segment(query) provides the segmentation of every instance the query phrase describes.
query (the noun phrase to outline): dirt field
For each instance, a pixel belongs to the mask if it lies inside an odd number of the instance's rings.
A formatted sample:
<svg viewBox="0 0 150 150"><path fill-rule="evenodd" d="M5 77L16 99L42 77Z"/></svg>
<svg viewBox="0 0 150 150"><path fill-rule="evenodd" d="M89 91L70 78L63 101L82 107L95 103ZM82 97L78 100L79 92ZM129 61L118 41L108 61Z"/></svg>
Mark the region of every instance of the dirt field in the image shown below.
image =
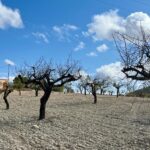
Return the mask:
<svg viewBox="0 0 150 150"><path fill-rule="evenodd" d="M13 92L8 99L10 103L10 110L5 110L5 105L2 98L0 94L0 149L5 150L37 150L35 149L44 150L66 150L64 149L73 150L127 150L131 149L134 150L146 150L150 149L150 99L130 98L121 97L117 99L114 97L106 97L98 96L98 104L96 105L92 104L94 98L90 95L86 96L78 94L67 94L53 93L47 105L46 114L46 119L43 121L37 121L38 117L39 107L39 97L34 97L34 92L23 92L22 96L18 96L18 92Z"/></svg>

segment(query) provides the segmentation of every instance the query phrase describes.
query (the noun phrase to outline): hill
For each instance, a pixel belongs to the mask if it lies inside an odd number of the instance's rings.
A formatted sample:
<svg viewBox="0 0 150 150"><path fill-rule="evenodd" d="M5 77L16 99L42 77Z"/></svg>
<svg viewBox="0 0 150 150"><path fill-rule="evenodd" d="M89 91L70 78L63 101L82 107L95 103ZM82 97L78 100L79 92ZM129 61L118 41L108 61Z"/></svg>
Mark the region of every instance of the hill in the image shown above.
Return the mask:
<svg viewBox="0 0 150 150"><path fill-rule="evenodd" d="M144 87L146 88L139 89L133 92L127 94L127 96L131 96L142 97L150 97L150 86L148 87Z"/></svg>

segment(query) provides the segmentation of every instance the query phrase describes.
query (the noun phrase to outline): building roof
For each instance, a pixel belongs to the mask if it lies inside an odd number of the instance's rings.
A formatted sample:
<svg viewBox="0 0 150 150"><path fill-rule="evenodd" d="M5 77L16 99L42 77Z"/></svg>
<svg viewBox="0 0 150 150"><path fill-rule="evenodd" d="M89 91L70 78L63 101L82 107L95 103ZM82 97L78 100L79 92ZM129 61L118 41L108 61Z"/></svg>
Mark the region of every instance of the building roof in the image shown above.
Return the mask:
<svg viewBox="0 0 150 150"><path fill-rule="evenodd" d="M4 81L8 81L8 79L0 79L0 80Z"/></svg>

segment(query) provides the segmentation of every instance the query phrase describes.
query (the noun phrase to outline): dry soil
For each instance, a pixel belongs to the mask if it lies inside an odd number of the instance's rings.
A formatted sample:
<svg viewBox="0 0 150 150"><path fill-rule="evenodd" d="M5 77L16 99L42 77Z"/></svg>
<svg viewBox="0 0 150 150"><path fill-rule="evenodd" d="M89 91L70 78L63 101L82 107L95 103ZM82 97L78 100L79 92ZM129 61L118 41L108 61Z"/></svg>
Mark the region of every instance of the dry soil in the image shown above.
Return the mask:
<svg viewBox="0 0 150 150"><path fill-rule="evenodd" d="M41 91L38 97L34 97L34 91L26 91L22 92L22 96L18 96L18 92L17 91L10 94L8 98L10 103L10 109L5 111L5 104L2 98L2 93L0 96L0 149L5 150L77 150L142 150L146 150L150 149L150 99L122 97L118 98L111 96L98 96L98 104L92 104L94 98L90 95L72 94L53 93L52 94L47 104L46 113L46 119L42 121L38 121L39 106L40 102L39 100L42 93Z"/></svg>

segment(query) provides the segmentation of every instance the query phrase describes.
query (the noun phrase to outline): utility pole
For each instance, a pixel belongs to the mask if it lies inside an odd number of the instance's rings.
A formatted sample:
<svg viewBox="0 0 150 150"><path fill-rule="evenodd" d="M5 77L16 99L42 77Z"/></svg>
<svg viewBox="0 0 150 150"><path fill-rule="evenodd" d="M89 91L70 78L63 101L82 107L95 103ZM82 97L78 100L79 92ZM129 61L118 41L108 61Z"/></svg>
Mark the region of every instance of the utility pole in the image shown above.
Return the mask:
<svg viewBox="0 0 150 150"><path fill-rule="evenodd" d="M9 86L9 81L10 69L10 64L8 64L8 84Z"/></svg>

